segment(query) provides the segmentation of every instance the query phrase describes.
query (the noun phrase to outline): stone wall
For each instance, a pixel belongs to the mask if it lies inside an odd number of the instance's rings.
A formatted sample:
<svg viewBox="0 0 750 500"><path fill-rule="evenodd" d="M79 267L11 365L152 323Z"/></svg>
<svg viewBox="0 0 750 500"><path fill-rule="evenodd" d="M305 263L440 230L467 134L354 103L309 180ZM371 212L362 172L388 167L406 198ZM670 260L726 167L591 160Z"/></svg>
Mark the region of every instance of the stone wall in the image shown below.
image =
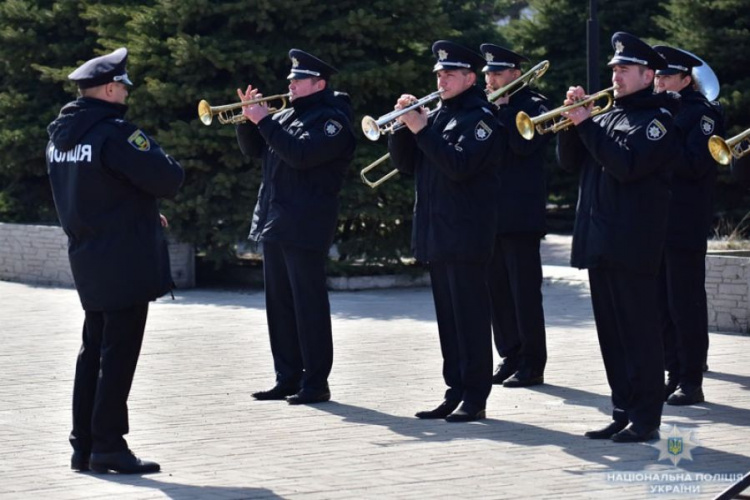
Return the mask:
<svg viewBox="0 0 750 500"><path fill-rule="evenodd" d="M706 259L706 288L708 303L708 310L709 330L714 331L728 331L744 333L750 332L749 326L750 292L750 256L739 253L726 252L722 253L709 254Z"/></svg>
<svg viewBox="0 0 750 500"><path fill-rule="evenodd" d="M67 255L67 238L59 226L14 224L0 223L0 279L5 280L47 285L66 286L74 286ZM177 288L189 288L195 286L195 275L194 252L192 246L184 243L170 243L169 247L172 275Z"/></svg>

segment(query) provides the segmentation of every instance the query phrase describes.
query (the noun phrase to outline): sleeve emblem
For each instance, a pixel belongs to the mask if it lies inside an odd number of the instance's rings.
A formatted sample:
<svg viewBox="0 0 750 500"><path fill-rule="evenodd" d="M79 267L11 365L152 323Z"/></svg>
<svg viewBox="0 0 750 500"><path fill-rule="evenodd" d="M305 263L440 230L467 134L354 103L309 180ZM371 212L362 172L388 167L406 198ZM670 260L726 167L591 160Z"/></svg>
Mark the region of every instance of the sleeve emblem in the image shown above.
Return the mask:
<svg viewBox="0 0 750 500"><path fill-rule="evenodd" d="M484 141L488 139L492 133L492 128L480 120L476 126L474 132L475 139L479 141Z"/></svg>
<svg viewBox="0 0 750 500"><path fill-rule="evenodd" d="M136 149L140 151L145 152L150 150L150 142L148 138L145 133L144 133L139 129L134 132L128 137L127 142L133 146Z"/></svg>
<svg viewBox="0 0 750 500"><path fill-rule="evenodd" d="M646 128L646 132L648 139L654 141L658 141L666 135L667 131L666 127L657 119L655 117L648 125Z"/></svg>
<svg viewBox="0 0 750 500"><path fill-rule="evenodd" d="M340 123L330 118L324 125L324 129L325 135L329 137L333 137L337 135L341 131L343 127Z"/></svg>
<svg viewBox="0 0 750 500"><path fill-rule="evenodd" d="M710 135L713 133L715 124L714 120L704 115L703 115L700 121L701 131L706 135Z"/></svg>

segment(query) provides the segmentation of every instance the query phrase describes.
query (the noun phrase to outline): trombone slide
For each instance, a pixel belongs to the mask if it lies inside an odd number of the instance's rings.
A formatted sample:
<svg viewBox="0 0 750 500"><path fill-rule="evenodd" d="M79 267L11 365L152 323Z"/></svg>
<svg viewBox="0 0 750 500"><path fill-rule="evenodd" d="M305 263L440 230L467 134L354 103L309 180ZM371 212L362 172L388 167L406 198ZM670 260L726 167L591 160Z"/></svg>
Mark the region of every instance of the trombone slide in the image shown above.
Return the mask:
<svg viewBox="0 0 750 500"><path fill-rule="evenodd" d="M366 174L380 165L386 161L390 158L390 153L387 153L360 171L360 175L362 182L374 189L388 180L400 172L396 169L392 170L375 181L371 181L367 179Z"/></svg>

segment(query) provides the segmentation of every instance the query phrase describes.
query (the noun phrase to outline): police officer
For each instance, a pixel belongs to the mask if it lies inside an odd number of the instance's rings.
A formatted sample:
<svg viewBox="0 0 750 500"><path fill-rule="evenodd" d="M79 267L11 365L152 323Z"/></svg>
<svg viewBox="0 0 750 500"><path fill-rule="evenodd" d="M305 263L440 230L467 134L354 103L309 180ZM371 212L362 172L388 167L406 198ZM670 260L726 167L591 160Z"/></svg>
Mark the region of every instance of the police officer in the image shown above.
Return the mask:
<svg viewBox="0 0 750 500"><path fill-rule="evenodd" d="M655 73L655 92L673 91L680 94L681 108L675 119L675 127L681 139L681 147L673 153L676 157L672 182L672 194L669 207L669 222L665 251L660 273L661 322L665 345L665 360L668 377L665 396L669 405L690 405L705 401L702 389L703 369L708 350L708 330L707 301L705 289L705 258L713 211L713 192L718 166L709 153L708 140L713 134L724 136L723 116L718 102L709 102L695 87L692 70L703 63L693 55L672 47L658 45L653 48L667 60L667 66Z"/></svg>
<svg viewBox="0 0 750 500"><path fill-rule="evenodd" d="M269 390L253 393L258 400L286 400L291 404L309 404L328 401L330 397L328 378L332 366L333 350L329 301L326 285L325 266L336 228L339 205L338 197L345 172L353 158L355 139L351 124L352 110L349 96L329 89L328 81L337 70L309 53L294 48L288 52L293 66L289 76L290 108L270 116L266 105L260 104L244 107L243 113L250 121L237 126L236 133L243 155L263 158L262 178L249 239L262 243L267 316L277 384ZM239 98L246 101L259 97L258 89L248 86L245 93L238 89Z"/></svg>
<svg viewBox="0 0 750 500"><path fill-rule="evenodd" d="M89 60L70 74L69 79L77 83L80 97L62 108L59 115L48 127L50 139L46 153L48 172L59 220L69 240L69 259L74 280L85 314L82 345L77 361L73 399L73 428L69 439L74 450L71 461L72 469L100 472L143 473L159 471L159 464L139 459L129 450L124 436L129 431L127 401L143 338L149 302L169 292L173 285L165 239L157 199L175 197L184 177L182 167L139 128L124 119L130 81L126 72L127 49L119 48L112 53Z"/></svg>
<svg viewBox="0 0 750 500"><path fill-rule="evenodd" d="M501 190L498 199L498 222L494 253L491 261L489 285L492 303L492 321L495 346L502 360L493 377L493 383L511 387L523 387L541 384L547 359L545 328L541 289L542 283L542 267L540 253L540 239L545 233L546 188L545 184L544 159L545 147L551 138L549 134L536 134L532 140L523 139L515 125L515 117L521 110L534 117L548 110L547 98L526 86L509 97L503 96L493 102L497 105L496 115L507 131L509 146L508 156L501 166ZM483 69L488 93L500 89L521 76L521 64L529 60L525 57L501 46L485 43L479 48L487 63Z"/></svg>
<svg viewBox="0 0 750 500"><path fill-rule="evenodd" d="M400 118L406 126L388 139L392 163L401 171L416 174L416 193L412 237L412 246L416 259L429 265L443 361L443 377L448 388L442 403L433 410L417 412L416 417L424 419L444 418L451 423L485 419L486 400L491 390L492 380L491 314L487 284L487 267L492 253L496 224L496 201L498 193L497 161L504 156L505 142L482 89L478 85L475 71L485 62L479 54L453 42L440 40L431 48L438 61L434 67L438 88L442 89L440 110L428 117L425 108L412 110ZM412 95L402 95L397 102L396 109L406 107L417 98Z"/></svg>
<svg viewBox="0 0 750 500"><path fill-rule="evenodd" d="M575 126L560 134L558 140L558 159L565 169L580 169L580 185L572 248L571 262L574 267L588 268L592 303L599 341L608 381L612 392L613 422L603 429L585 433L591 439L611 439L617 442L646 441L658 437L663 401L664 353L657 315L657 279L667 228L671 158L679 146L672 116L678 107L678 97L671 93L654 94L651 89L655 71L666 66L665 60L647 44L630 34L619 32L611 37L615 53L609 64L615 89L613 109L592 118L589 106L580 106L566 113ZM586 95L582 87L571 87L567 93L566 106Z"/></svg>

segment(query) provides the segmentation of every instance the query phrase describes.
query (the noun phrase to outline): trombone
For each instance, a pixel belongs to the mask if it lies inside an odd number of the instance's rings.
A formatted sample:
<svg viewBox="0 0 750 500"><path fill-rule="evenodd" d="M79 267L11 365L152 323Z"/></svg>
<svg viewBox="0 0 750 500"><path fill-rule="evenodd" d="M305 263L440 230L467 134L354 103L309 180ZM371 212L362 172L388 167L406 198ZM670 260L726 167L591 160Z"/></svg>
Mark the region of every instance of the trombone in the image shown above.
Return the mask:
<svg viewBox="0 0 750 500"><path fill-rule="evenodd" d="M281 106L277 108L269 107L268 112L272 114L283 110L286 108L291 97L291 93L287 93L254 99L226 105L212 107L206 100L200 100L198 107L198 114L202 123L207 126L211 124L214 116L217 116L218 120L221 124L238 124L248 120L241 112L237 113L242 107L277 100L281 100Z"/></svg>
<svg viewBox="0 0 750 500"><path fill-rule="evenodd" d="M381 135L394 133L404 127L403 123L396 120L401 116L434 100L439 98L444 89L438 89L438 90L422 98L415 101L410 105L401 109L395 110L376 119L370 116L365 116L361 123L363 132L367 138L373 141L378 140ZM437 108L430 111L428 114L429 117Z"/></svg>
<svg viewBox="0 0 750 500"><path fill-rule="evenodd" d="M360 171L360 177L363 183L374 189L388 180L399 172L396 168L374 181L370 181L366 176L366 174L386 161L390 158L390 153L387 153Z"/></svg>
<svg viewBox="0 0 750 500"><path fill-rule="evenodd" d="M517 114L516 119L516 125L519 132L525 139L530 140L534 137L535 133L544 134L551 132L554 133L564 130L573 125L573 121L566 117L556 120L564 113L573 109L593 103L601 99L606 99L606 103L603 107L599 106L594 106L591 111L591 117L608 111L612 107L613 101L612 93L616 86L612 86L589 96L579 101L567 106L562 106L532 118L526 113L522 111Z"/></svg>
<svg viewBox="0 0 750 500"><path fill-rule="evenodd" d="M743 141L750 141L750 129L750 128L729 139L724 139L719 136L715 135L710 138L708 142L708 148L714 160L723 165L729 165L731 161L732 157L738 159L750 153L750 142L743 145Z"/></svg>
<svg viewBox="0 0 750 500"><path fill-rule="evenodd" d="M522 89L530 85L534 82L539 79L545 74L549 67L549 61L544 60L533 67L528 71L516 79L504 86L488 94L487 99L493 103L498 99L502 97L510 97Z"/></svg>

